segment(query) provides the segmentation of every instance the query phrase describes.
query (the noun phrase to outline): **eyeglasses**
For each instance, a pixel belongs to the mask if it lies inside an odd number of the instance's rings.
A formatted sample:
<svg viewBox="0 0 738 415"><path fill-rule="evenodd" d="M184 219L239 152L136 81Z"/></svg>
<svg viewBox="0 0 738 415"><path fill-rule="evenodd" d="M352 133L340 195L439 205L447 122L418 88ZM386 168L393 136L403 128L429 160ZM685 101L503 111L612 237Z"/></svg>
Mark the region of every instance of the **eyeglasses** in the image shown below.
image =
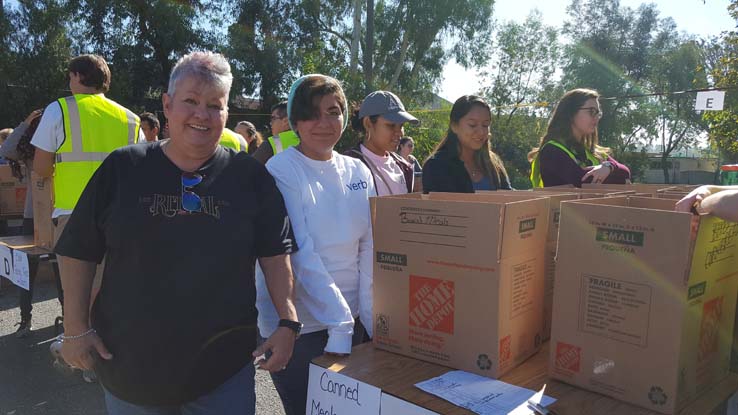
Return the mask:
<svg viewBox="0 0 738 415"><path fill-rule="evenodd" d="M285 116L278 116L272 115L270 118L271 122L277 121L286 118L286 114Z"/></svg>
<svg viewBox="0 0 738 415"><path fill-rule="evenodd" d="M182 208L189 213L200 212L202 208L202 199L191 189L201 183L203 179L202 175L197 173L183 172L181 176L182 192Z"/></svg>
<svg viewBox="0 0 738 415"><path fill-rule="evenodd" d="M594 118L595 117L602 118L603 115L600 109L596 107L583 107L578 109L578 111L588 111L589 115Z"/></svg>

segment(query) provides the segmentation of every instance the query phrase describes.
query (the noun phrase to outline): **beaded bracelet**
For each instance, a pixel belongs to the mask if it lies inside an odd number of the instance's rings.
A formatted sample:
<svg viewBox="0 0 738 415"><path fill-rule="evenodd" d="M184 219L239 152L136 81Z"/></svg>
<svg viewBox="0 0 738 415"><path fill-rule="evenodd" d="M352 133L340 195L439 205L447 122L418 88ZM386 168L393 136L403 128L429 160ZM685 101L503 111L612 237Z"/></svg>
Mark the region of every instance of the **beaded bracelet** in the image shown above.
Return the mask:
<svg viewBox="0 0 738 415"><path fill-rule="evenodd" d="M60 337L60 340L63 342L67 340L73 340L81 338L86 336L90 334L96 333L96 329L92 328L81 334L72 336L65 336L63 333Z"/></svg>

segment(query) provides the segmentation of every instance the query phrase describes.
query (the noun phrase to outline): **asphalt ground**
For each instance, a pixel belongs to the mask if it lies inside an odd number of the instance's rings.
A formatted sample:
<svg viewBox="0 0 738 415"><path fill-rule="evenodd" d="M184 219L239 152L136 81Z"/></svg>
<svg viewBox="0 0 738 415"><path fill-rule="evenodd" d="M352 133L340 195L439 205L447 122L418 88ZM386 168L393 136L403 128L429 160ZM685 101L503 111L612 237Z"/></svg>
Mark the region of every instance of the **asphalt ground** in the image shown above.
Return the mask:
<svg viewBox="0 0 738 415"><path fill-rule="evenodd" d="M55 336L54 319L61 314L61 307L56 299L56 290L50 266L46 263L42 263L39 268L39 280L35 288L33 310L33 324L34 330L29 338L19 339L15 337L15 323L20 322L20 312L18 306L18 288L3 278L0 287L0 415L35 415L39 414L70 415L102 415L106 414L102 389L98 383L87 383L82 379L81 372L77 371L70 373L54 369L49 348L50 340ZM257 414L284 415L283 408L269 376L265 372L256 371Z"/></svg>

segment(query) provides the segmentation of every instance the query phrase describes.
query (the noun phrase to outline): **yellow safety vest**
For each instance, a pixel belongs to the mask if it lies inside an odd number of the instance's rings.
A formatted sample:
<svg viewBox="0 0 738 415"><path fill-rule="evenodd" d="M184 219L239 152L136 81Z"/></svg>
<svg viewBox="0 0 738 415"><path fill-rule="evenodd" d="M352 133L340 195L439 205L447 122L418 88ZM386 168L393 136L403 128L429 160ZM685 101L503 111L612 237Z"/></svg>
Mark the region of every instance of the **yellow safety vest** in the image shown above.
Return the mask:
<svg viewBox="0 0 738 415"><path fill-rule="evenodd" d="M565 152L572 160L582 167L586 167L586 165L578 160L574 154L563 144L555 140L548 140L539 150L539 152L531 163L531 170L530 179L533 187L545 187L540 173L540 163L538 163L538 156L545 145L551 144ZM600 164L600 161L587 149L585 149L585 153L588 160L594 165Z"/></svg>
<svg viewBox="0 0 738 415"><path fill-rule="evenodd" d="M246 143L246 147L244 147L242 142L238 137L237 133L225 127L221 136L219 144L225 147L233 149L237 151L248 151L248 143Z"/></svg>
<svg viewBox="0 0 738 415"><path fill-rule="evenodd" d="M269 137L268 140L272 148L274 156L290 147L296 146L300 143L300 139L295 132L291 130L287 130L274 136Z"/></svg>
<svg viewBox="0 0 738 415"><path fill-rule="evenodd" d="M137 142L140 125L139 117L129 110L100 94L74 94L76 95L58 99L62 111L64 126L65 140L56 152L55 169L53 179L54 197L54 207L62 209L74 209L81 194L90 179L108 154L118 148Z"/></svg>

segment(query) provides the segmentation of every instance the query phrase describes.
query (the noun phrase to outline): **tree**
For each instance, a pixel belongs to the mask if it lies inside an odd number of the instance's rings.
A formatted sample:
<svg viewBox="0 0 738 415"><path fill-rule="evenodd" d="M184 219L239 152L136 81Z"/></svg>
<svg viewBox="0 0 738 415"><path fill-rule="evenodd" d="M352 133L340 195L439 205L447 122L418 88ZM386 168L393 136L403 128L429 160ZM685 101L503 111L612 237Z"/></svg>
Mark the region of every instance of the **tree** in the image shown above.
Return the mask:
<svg viewBox="0 0 738 415"><path fill-rule="evenodd" d="M67 88L66 69L71 50L71 42L65 26L57 23L69 19L69 11L62 2L51 0L44 1L19 1L15 9L4 5L4 17L9 30L4 34L5 38L1 53L0 76L4 90L0 97L0 118L3 126L14 126L28 115L32 109L41 108L64 93Z"/></svg>
<svg viewBox="0 0 738 415"><path fill-rule="evenodd" d="M492 11L492 0L467 0L455 2L426 2L414 0L367 0L365 4L355 0L304 0L296 3L288 3L257 1L261 6L250 11L251 16L261 13L280 13L272 18L287 30L278 36L281 46L276 53L281 54L297 51L299 55L289 59L288 65L293 69L284 73L279 68L277 75L286 79L287 85L296 74L318 69L342 79L351 99L358 100L374 89L390 89L402 97L406 104L430 101L432 88L440 79L445 62L452 57L467 67L486 62L486 46L490 33L489 22ZM259 50L245 48L250 41L239 41L246 44L232 44L232 52L242 53L237 60L245 62ZM255 37L269 28L267 23L254 25ZM364 13L363 26L356 28L355 22L361 22L359 10L360 4ZM258 75L252 84L264 90ZM238 37L231 36L232 42Z"/></svg>
<svg viewBox="0 0 738 415"><path fill-rule="evenodd" d="M667 92L706 87L707 80L703 67L702 55L699 45L691 39L686 39L677 33L674 26L667 24L655 43L655 52L652 58L654 69L651 80L654 90ZM704 129L701 116L694 111L694 96L690 94L679 94L668 93L657 96L658 112L653 121L658 135L656 141L662 146L661 165L664 175L665 183L671 183L667 165L667 160L672 152L693 143Z"/></svg>
<svg viewBox="0 0 738 415"><path fill-rule="evenodd" d="M581 87L596 89L604 97L618 97L648 92L648 79L652 71L652 48L661 22L654 4L642 5L636 10L626 7L621 7L618 0L573 0L567 10L570 18L564 24L564 32L573 41L566 49L563 82L566 89ZM604 116L599 125L600 139L603 145L610 146L618 153L626 150L632 140L646 125L650 115L646 109L626 99L601 101Z"/></svg>
<svg viewBox="0 0 738 415"><path fill-rule="evenodd" d="M530 165L527 159L528 152L538 144L539 137L545 132L547 111L543 111L537 106L520 106L529 103L541 103L555 100L561 93L556 74L561 58L561 46L558 40L558 32L554 27L543 26L541 13L536 10L522 23L509 22L502 25L495 34L496 42L488 44L488 52L491 56L491 64L483 73L483 83L482 94L493 108L491 129L492 135L492 144L506 164L515 188L530 188L528 174Z"/></svg>
<svg viewBox="0 0 738 415"><path fill-rule="evenodd" d="M198 15L206 13L212 6L211 2L152 0L154 1L130 0L111 2L104 0L70 0L70 8L75 11L71 26L72 35L79 53L98 53L108 61L113 77L109 95L123 104L137 110L160 108L160 94L166 90L170 73L176 59L194 47L202 45L204 36L196 23Z"/></svg>
<svg viewBox="0 0 738 415"><path fill-rule="evenodd" d="M723 111L706 111L703 116L704 120L709 123L709 136L711 141L729 162L738 163L738 93L734 90L729 90L726 94ZM738 32L733 31L724 34L722 39L713 43L707 49L715 51L712 67L708 67L714 87L735 87L738 83ZM728 8L729 13L738 23L738 0L732 0Z"/></svg>

